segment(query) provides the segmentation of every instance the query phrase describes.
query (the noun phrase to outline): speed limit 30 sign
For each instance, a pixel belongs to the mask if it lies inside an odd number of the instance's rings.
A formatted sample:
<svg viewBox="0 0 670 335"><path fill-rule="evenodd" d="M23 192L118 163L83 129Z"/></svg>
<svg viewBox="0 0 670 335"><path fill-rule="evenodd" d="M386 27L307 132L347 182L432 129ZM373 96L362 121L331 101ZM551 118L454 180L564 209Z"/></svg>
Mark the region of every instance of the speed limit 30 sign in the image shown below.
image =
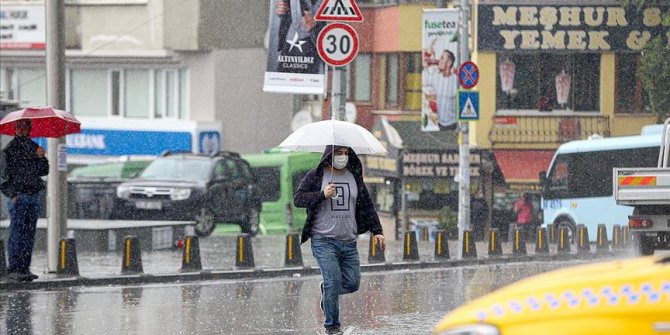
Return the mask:
<svg viewBox="0 0 670 335"><path fill-rule="evenodd" d="M323 28L319 34L317 40L317 45L318 53L324 62L332 66L345 66L353 60L358 52L359 44L358 36L355 30L349 25L337 22L338 23L332 23Z"/></svg>

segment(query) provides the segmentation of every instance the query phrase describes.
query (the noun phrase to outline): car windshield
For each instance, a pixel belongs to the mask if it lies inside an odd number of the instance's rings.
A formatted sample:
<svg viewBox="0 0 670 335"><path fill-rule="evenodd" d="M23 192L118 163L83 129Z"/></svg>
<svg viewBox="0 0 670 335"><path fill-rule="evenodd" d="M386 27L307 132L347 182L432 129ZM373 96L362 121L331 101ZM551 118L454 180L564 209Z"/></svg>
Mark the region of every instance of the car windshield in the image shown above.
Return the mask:
<svg viewBox="0 0 670 335"><path fill-rule="evenodd" d="M160 180L200 181L205 180L209 178L209 172L211 164L210 160L202 159L167 158L166 158L154 160L144 171L140 176L145 179Z"/></svg>

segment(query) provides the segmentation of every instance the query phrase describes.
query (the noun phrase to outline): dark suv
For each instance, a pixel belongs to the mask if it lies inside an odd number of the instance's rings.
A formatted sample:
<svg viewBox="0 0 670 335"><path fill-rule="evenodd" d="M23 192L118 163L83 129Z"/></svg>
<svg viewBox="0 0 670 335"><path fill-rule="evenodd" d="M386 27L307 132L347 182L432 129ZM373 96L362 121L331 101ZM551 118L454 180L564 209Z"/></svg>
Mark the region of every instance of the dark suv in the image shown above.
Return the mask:
<svg viewBox="0 0 670 335"><path fill-rule="evenodd" d="M240 224L242 232L255 236L258 231L261 206L255 178L248 163L235 152L217 152L209 155L186 153L167 153L163 154L148 165L139 177L121 184L117 188L119 216L127 219L152 220L181 220L196 221L195 230L198 235L206 236L211 234L217 222L236 222Z"/></svg>

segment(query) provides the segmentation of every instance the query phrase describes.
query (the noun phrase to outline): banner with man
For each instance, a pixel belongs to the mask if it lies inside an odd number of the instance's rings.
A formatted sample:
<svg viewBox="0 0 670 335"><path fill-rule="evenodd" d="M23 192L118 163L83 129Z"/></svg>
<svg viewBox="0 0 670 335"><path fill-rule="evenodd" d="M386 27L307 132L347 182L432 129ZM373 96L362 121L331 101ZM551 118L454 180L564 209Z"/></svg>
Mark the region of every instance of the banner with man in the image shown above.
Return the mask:
<svg viewBox="0 0 670 335"><path fill-rule="evenodd" d="M270 6L268 58L263 90L269 92L308 94L323 94L325 90L325 68L324 63L318 55L316 42L319 33L326 23L314 20L323 0L270 0Z"/></svg>
<svg viewBox="0 0 670 335"><path fill-rule="evenodd" d="M423 11L422 68L422 107L421 130L426 131L456 130L456 98L459 85L458 76L458 33L459 11L455 9L430 9Z"/></svg>

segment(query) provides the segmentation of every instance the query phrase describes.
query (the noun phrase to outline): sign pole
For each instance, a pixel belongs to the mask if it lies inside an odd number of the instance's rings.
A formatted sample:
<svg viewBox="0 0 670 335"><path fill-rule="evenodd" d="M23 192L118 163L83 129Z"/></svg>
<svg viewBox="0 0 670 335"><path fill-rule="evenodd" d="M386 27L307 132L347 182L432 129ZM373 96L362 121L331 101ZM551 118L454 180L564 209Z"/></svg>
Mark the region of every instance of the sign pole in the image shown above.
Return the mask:
<svg viewBox="0 0 670 335"><path fill-rule="evenodd" d="M459 149L459 199L458 216L459 238L458 259L462 259L462 255L463 249L461 244L463 243L464 231L469 228L470 222L470 168L469 159L470 155L469 140L469 126L468 121L459 121L460 131L459 138L460 142ZM470 0L460 0L461 14L461 29L459 41L460 51L460 62L463 63L470 60L469 45L469 34Z"/></svg>

